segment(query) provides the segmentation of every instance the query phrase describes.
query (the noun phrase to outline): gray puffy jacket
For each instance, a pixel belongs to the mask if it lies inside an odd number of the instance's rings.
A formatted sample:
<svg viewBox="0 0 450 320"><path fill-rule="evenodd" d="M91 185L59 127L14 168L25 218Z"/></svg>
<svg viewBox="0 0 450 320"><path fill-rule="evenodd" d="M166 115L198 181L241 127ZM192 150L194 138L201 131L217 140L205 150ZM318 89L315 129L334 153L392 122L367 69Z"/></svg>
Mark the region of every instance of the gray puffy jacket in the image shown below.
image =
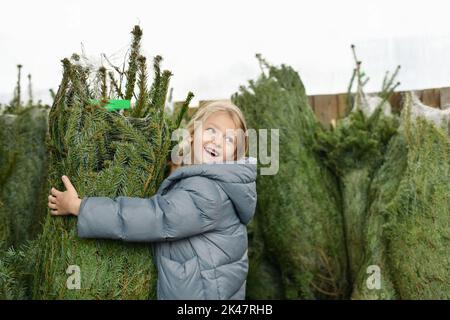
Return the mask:
<svg viewBox="0 0 450 320"><path fill-rule="evenodd" d="M113 199L105 197L86 197L82 199L77 223L78 237L89 238L117 239L134 242L152 242L155 262L158 272L157 295L158 299L245 299L246 279L248 271L248 260L247 253L248 243L246 226L254 215L256 204L256 166L254 158L248 158L236 164L204 164L187 166L179 168L163 181L156 194L150 198L120 197Z"/></svg>

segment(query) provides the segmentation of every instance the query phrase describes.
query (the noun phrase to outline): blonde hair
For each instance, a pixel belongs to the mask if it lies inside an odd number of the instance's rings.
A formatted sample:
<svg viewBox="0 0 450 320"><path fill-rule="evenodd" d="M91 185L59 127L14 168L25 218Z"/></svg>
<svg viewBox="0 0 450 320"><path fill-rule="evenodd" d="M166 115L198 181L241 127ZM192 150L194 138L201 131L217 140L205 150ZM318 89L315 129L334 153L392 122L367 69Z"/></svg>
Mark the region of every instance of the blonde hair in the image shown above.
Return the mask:
<svg viewBox="0 0 450 320"><path fill-rule="evenodd" d="M185 129L188 131L189 135L184 138L178 145L178 149L177 151L179 156L183 156L183 150L185 150L186 145L192 146L193 139L195 128L195 123L199 122L204 123L213 113L220 112L226 112L231 118L239 130L242 129L243 133L242 139L244 140L244 156L247 154L249 147L247 132L247 126L245 118L240 108L228 100L219 100L217 101L210 102L198 108L198 109L188 123ZM179 167L185 165L183 162L178 166L170 161L171 171L172 172ZM237 156L237 152L235 151L235 161Z"/></svg>

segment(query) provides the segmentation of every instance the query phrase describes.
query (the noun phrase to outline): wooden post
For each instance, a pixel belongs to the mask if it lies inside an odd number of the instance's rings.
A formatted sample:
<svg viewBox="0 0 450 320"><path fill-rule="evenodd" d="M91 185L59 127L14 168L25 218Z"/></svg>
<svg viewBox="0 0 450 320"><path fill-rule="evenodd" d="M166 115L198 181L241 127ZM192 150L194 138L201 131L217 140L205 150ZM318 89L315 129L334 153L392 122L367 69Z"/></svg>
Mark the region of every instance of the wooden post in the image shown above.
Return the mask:
<svg viewBox="0 0 450 320"><path fill-rule="evenodd" d="M445 107L445 106L449 106L450 108L450 87L445 87L447 88L440 88L440 107L441 109Z"/></svg>
<svg viewBox="0 0 450 320"><path fill-rule="evenodd" d="M348 107L347 104L347 94L338 94L337 97L337 119L343 118Z"/></svg>
<svg viewBox="0 0 450 320"><path fill-rule="evenodd" d="M314 97L314 106L316 115L321 123L325 125L323 126L329 127L332 119L338 118L338 100L336 95L319 95Z"/></svg>
<svg viewBox="0 0 450 320"><path fill-rule="evenodd" d="M394 92L391 97L390 96L389 103L390 103L392 112L397 114L401 112L402 106L402 100L403 92Z"/></svg>
<svg viewBox="0 0 450 320"><path fill-rule="evenodd" d="M312 96L308 96L308 103L313 111L315 112L314 101L314 96L310 95Z"/></svg>
<svg viewBox="0 0 450 320"><path fill-rule="evenodd" d="M440 107L440 93L439 89L425 89L427 90L423 90L422 95L422 99L421 99L423 104L433 107L438 108Z"/></svg>

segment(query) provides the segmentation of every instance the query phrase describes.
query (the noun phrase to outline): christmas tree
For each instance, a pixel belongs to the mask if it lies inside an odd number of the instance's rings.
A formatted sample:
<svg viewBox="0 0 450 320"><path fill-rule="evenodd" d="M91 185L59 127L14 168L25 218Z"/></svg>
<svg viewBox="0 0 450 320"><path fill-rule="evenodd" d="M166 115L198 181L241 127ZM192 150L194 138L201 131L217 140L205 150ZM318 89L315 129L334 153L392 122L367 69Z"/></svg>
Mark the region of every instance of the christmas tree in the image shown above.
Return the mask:
<svg viewBox="0 0 450 320"><path fill-rule="evenodd" d="M81 63L80 57L76 55L62 61L64 70L63 77L49 115L49 135L48 142L50 168L48 189L52 186L60 190L64 190L61 180L63 174L70 177L81 198L91 196L105 196L113 198L123 196L149 197L155 193L165 174L166 165L172 145L171 132L180 125L175 121L171 121L163 111L171 72L160 70L161 56L154 57L154 81L149 89L147 82L147 59L140 54L141 29L137 26L132 31L133 36L127 71L116 67L109 71L103 66L96 70L92 70ZM150 244L139 244L102 240L84 240L77 238L76 219L72 217L52 217L48 214L44 223L43 232L34 245L37 250L32 295L36 299L155 299L156 271L152 261ZM105 108L111 99L136 100L135 107L124 111L109 111ZM71 268L79 270L79 285L74 289L66 284ZM182 112L186 110L188 104L193 95L189 93Z"/></svg>
<svg viewBox="0 0 450 320"><path fill-rule="evenodd" d="M450 206L450 140L446 128L440 127L425 117L413 119L414 109L419 107L420 103L412 93L405 93L399 130L389 143L383 164L376 173L371 184L368 195L371 201L368 207L367 236L364 259L357 276L352 297L366 299L384 299L388 298L409 299L450 299L450 255L448 250ZM367 267L376 265L381 273L381 286L377 291L367 286Z"/></svg>
<svg viewBox="0 0 450 320"><path fill-rule="evenodd" d="M0 118L0 124L2 151L0 168L0 221L0 239L6 247L19 244L32 237L38 230L38 224L42 216L43 203L42 196L42 189L46 179L47 165L46 149L44 144L47 131L47 111L39 106L32 106L23 108L23 110L17 109L15 113L4 114Z"/></svg>
<svg viewBox="0 0 450 320"><path fill-rule="evenodd" d="M399 68L390 76L386 73L381 92L372 97L364 93L364 87L368 80L361 68L361 63L356 57L355 50L352 45L355 61L355 67L349 88L348 97L347 116L338 121L336 127L329 130L317 132L316 150L325 162L338 178L339 190L342 201L342 212L344 219L345 235L349 264L349 280L351 288L355 282L355 278L361 267L367 245L373 240L368 235L368 229L374 226L369 224L368 208L371 202L369 196L369 188L376 171L383 163L388 143L396 132L398 125L397 117L391 114L388 100L399 83L394 82ZM357 84L357 91L354 95L351 91L355 80ZM383 287L387 290L391 288L387 286ZM391 292L385 296L393 296Z"/></svg>
<svg viewBox="0 0 450 320"><path fill-rule="evenodd" d="M322 129L309 105L303 84L297 72L288 66L275 67L270 65L257 55L263 72L256 81L250 80L248 87L240 86L240 92L232 96L233 102L243 109L251 129L279 129L279 171L274 175L259 175L257 181L258 202L255 217L249 232L252 237L249 250L250 260L248 288L249 298L267 298L266 292L272 292L271 296L293 299L300 298L341 298L347 293L346 258L342 219L339 204L338 190L335 178L314 152L314 132ZM281 279L281 283L265 283L257 280L262 278ZM262 237L264 251L260 253L257 248L261 248L259 237ZM279 286L281 290L275 290L273 286Z"/></svg>
<svg viewBox="0 0 450 320"><path fill-rule="evenodd" d="M26 297L26 284L24 272L27 267L23 250L27 247L27 241L32 239L38 234L46 204L46 198L47 160L47 153L45 143L47 131L47 106L34 102L31 89L31 75L27 76L29 80L28 101L26 105L21 99L21 74L22 66L18 65L18 79L12 101L4 108L4 112L0 116L0 299L20 299Z"/></svg>

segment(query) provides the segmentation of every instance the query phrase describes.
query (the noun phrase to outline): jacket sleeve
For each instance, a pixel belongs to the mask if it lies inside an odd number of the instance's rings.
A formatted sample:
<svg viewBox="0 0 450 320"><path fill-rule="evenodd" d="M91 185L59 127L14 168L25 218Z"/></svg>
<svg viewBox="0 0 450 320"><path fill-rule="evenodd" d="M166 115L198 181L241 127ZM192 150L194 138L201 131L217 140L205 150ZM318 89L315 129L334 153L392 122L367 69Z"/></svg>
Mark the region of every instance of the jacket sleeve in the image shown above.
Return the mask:
<svg viewBox="0 0 450 320"><path fill-rule="evenodd" d="M220 212L220 194L216 183L205 177L196 176L187 178L183 180L166 194L157 194L149 198L125 197L121 196L114 199L103 197L89 197L83 198L80 207L77 224L78 237L85 238L117 239L126 241L145 242L167 241L175 240L210 231L216 227Z"/></svg>

